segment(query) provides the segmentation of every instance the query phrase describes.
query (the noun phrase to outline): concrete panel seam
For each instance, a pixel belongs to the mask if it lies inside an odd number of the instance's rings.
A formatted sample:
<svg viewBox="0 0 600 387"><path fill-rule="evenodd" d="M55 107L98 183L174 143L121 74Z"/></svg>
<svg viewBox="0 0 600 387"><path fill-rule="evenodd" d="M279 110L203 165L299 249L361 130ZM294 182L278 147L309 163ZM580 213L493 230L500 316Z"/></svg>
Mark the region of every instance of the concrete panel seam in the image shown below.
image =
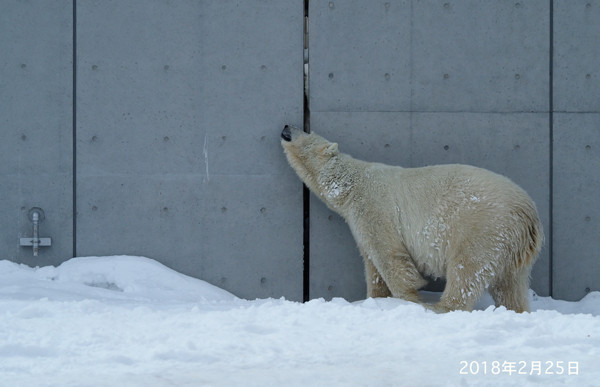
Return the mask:
<svg viewBox="0 0 600 387"><path fill-rule="evenodd" d="M72 5L72 229L72 256L77 257L77 191L77 162L76 158L77 152L77 46L77 11L76 0L73 0Z"/></svg>
<svg viewBox="0 0 600 387"><path fill-rule="evenodd" d="M553 261L553 215L554 211L553 198L553 149L554 131L553 124L554 118L553 114L554 104L554 89L553 85L554 71L553 67L554 57L554 0L549 0L549 82L549 155L549 200L549 221L548 225L549 229L546 234L549 259L548 283L549 297L553 297L553 272L554 268Z"/></svg>
<svg viewBox="0 0 600 387"><path fill-rule="evenodd" d="M308 302L310 299L310 193L306 185L303 185L303 302ZM304 58L303 68L304 76L304 85L303 96L304 100L303 112L304 116L303 121L305 132L310 132L310 108L309 104L310 100L309 87L309 0L304 0L304 13L303 17L304 35L303 58Z"/></svg>

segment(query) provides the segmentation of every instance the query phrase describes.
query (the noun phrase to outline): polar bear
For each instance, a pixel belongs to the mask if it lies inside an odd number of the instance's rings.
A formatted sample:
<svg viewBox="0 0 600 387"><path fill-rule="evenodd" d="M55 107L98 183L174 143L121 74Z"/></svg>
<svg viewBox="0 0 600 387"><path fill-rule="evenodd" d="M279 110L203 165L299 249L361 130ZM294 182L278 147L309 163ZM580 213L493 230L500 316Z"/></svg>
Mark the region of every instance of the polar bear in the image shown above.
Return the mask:
<svg viewBox="0 0 600 387"><path fill-rule="evenodd" d="M479 297L487 289L498 306L502 305L517 312L529 311L528 294L530 270L543 244L543 231L535 205L527 193L507 178L480 168L464 165L441 165L418 168L405 168L358 160L338 151L338 145L314 133L308 134L297 128L286 125L281 134L284 151L291 166L309 189L346 220L356 241L364 261L368 297L395 297L419 303L439 313L457 310L471 311ZM425 276L446 278L446 287L438 303L431 305L422 302L417 291L426 284Z"/></svg>

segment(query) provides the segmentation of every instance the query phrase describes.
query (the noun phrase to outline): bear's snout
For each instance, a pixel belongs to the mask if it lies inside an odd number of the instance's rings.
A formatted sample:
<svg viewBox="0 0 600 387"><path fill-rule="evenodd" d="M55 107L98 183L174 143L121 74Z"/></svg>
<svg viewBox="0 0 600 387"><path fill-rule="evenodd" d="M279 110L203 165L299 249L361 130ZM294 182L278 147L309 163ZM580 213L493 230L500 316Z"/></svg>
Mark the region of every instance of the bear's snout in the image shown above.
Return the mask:
<svg viewBox="0 0 600 387"><path fill-rule="evenodd" d="M292 136L290 127L287 125L286 124L281 134L282 139L288 142L289 142L292 140Z"/></svg>

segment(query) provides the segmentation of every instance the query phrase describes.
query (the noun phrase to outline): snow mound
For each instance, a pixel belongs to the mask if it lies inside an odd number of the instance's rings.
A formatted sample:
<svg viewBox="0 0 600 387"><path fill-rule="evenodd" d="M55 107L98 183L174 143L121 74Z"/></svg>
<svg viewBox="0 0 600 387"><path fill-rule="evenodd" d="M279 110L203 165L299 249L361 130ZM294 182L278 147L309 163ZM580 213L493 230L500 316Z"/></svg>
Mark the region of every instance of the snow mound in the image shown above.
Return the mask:
<svg viewBox="0 0 600 387"><path fill-rule="evenodd" d="M338 298L328 301L317 299L303 304L282 299L243 300L205 282L180 274L149 258L124 256L74 258L57 267L32 268L0 260L0 386L95 386L120 385L137 387L190 386L395 386L399 385L458 386L506 386L597 385L600 378L600 292L593 292L578 302L560 301L530 293L532 313L517 314L503 307L495 308L489 294L483 298L474 312L455 312L439 315L407 301L391 298L351 302ZM440 294L423 294L433 303Z"/></svg>
<svg viewBox="0 0 600 387"><path fill-rule="evenodd" d="M108 256L106 257L89 257L73 258L56 267L33 268L7 261L0 261L0 282L4 285L0 291L0 295L11 295L20 298L46 298L55 300L100 299L113 299L143 301L186 302L203 301L230 301L236 298L231 293L202 281L182 274L170 269L156 261L145 257L125 256Z"/></svg>

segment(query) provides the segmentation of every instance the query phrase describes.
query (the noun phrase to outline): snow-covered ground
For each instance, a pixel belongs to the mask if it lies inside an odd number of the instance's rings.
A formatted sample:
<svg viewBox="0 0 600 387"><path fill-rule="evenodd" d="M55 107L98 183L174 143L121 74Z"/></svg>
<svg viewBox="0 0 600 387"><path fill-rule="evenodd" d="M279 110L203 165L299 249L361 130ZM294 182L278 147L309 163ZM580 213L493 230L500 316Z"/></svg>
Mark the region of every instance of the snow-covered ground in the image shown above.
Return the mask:
<svg viewBox="0 0 600 387"><path fill-rule="evenodd" d="M352 303L337 298L331 301L317 300L304 304L279 299L243 300L202 281L179 274L152 260L138 256L74 258L58 267L31 268L0 260L0 386L367 386L540 385L591 386L600 384L600 292L593 292L578 303L570 303L532 295L532 313L516 314L503 308L495 309L489 297L480 302L476 311L437 315L417 305L395 299L373 299Z"/></svg>

